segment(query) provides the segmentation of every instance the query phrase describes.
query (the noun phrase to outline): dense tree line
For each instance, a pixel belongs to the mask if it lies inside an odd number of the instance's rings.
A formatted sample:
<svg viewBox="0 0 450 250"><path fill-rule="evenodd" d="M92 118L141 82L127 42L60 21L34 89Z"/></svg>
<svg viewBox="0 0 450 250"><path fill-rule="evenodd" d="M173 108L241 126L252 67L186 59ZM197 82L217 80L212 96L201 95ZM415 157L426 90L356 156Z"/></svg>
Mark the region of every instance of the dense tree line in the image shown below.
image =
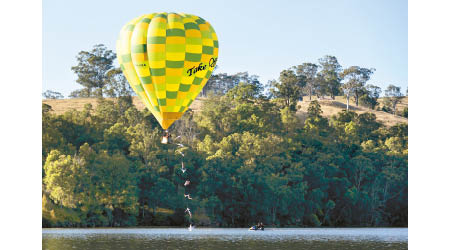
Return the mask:
<svg viewBox="0 0 450 250"><path fill-rule="evenodd" d="M181 149L185 155L185 165L192 177L192 190L194 218L197 224L223 226L247 226L258 220L278 226L407 226L407 124L386 127L376 121L374 113L359 114L344 110L330 119L323 117L319 103L314 100L308 108L308 119L302 124L291 108L264 96L257 84L241 83L222 96L211 96L205 100L201 112L195 113L189 111L173 126L173 133L182 137L181 142L189 146ZM186 219L184 213L183 180L180 169L180 154L176 153L176 146L159 144L162 132L153 116L147 110L138 111L127 98L120 98L115 101L100 99L95 111L89 103L82 111L70 111L60 115L51 114L49 105L43 107L43 214L44 226L124 226L147 225L184 225Z"/></svg>

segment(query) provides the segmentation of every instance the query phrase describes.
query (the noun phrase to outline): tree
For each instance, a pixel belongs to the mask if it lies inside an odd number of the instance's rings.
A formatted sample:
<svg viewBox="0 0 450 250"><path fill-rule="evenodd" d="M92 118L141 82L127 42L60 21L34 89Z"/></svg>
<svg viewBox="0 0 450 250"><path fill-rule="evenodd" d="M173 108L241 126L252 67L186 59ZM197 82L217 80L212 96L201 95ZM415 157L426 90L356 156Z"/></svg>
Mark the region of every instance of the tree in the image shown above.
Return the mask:
<svg viewBox="0 0 450 250"><path fill-rule="evenodd" d="M408 107L405 107L402 112L401 115L402 116L406 118L408 118Z"/></svg>
<svg viewBox="0 0 450 250"><path fill-rule="evenodd" d="M304 63L302 64L295 67L295 68L297 76L303 76L305 79L306 85L305 87L310 99L311 100L312 95L315 94L315 90L316 92L318 86L318 82L316 78L318 67L316 64L310 63Z"/></svg>
<svg viewBox="0 0 450 250"><path fill-rule="evenodd" d="M47 156L51 151L56 149L65 152L70 152L75 150L71 144L65 140L65 138L61 128L63 126L63 122L60 121L62 120L50 111L53 111L51 106L47 104L43 103L42 106L42 159L44 163ZM46 171L43 171L44 176Z"/></svg>
<svg viewBox="0 0 450 250"><path fill-rule="evenodd" d="M59 92L54 91L50 90L45 91L43 94L42 94L45 99L62 99L65 97Z"/></svg>
<svg viewBox="0 0 450 250"><path fill-rule="evenodd" d="M262 97L262 93L263 87L259 82L255 83L249 83L241 82L235 87L227 92L227 97L239 102L248 101L254 100L260 97Z"/></svg>
<svg viewBox="0 0 450 250"><path fill-rule="evenodd" d="M319 82L320 90L324 93L329 94L334 101L335 96L339 94L341 83L340 73L342 70L342 68L338 61L336 57L329 55L327 55L319 59L319 63L322 71L318 72L318 77L321 81Z"/></svg>
<svg viewBox="0 0 450 250"><path fill-rule="evenodd" d="M370 107L373 111L378 103L378 99L380 95L381 91L381 88L377 86L369 84L370 85L365 86L362 96L360 98L361 102L369 107Z"/></svg>
<svg viewBox="0 0 450 250"><path fill-rule="evenodd" d="M207 83L202 90L201 95L204 97L208 95L210 93L212 93L216 95L224 95L228 90L232 88L239 83L238 79L235 78L234 75L229 75L226 73L220 73L216 74L212 74L210 78Z"/></svg>
<svg viewBox="0 0 450 250"><path fill-rule="evenodd" d="M229 75L225 73L212 74L210 78L207 83L202 90L201 94L204 98L210 93L221 96L226 94L230 90L242 82L244 83L248 83L256 85L260 85L258 78L258 76L254 75L249 75L248 72L240 72L238 73Z"/></svg>
<svg viewBox="0 0 450 250"><path fill-rule="evenodd" d="M310 102L307 112L309 117L320 117L323 112L319 103L317 100L313 100L315 101Z"/></svg>
<svg viewBox="0 0 450 250"><path fill-rule="evenodd" d="M113 69L112 69L106 73L107 77L106 80L105 78L106 83L104 87L104 93L109 97L128 97L133 96L134 92L127 80L123 74L121 69L119 68L115 68Z"/></svg>
<svg viewBox="0 0 450 250"><path fill-rule="evenodd" d="M82 85L86 91L85 95L88 97L92 96L94 94L91 90L97 90L96 95L98 97L103 97L103 89L107 82L108 77L108 73L113 67L113 62L116 58L116 54L112 51L107 49L103 44L94 45L94 48L90 51L83 51L79 52L77 57L78 65L71 68L77 76L76 82Z"/></svg>
<svg viewBox="0 0 450 250"><path fill-rule="evenodd" d="M280 98L283 102L283 107L288 107L292 110L296 110L296 105L300 98L303 94L302 90L306 84L306 77L302 75L297 76L292 68L287 70L283 70L280 74L279 81L271 81L270 83L271 87L270 91L276 98Z"/></svg>
<svg viewBox="0 0 450 250"><path fill-rule="evenodd" d="M386 100L385 104L393 109L393 114L396 114L396 109L397 105L401 100L403 97L403 96L400 90L402 88L390 84L385 91Z"/></svg>
<svg viewBox="0 0 450 250"><path fill-rule="evenodd" d="M322 112L320 104L317 100L313 100L315 101L310 102L307 112L308 116L304 123L304 128L309 134L310 135L319 135L324 136L328 134L327 131L328 129L329 131L328 120L329 119L322 117L323 110Z"/></svg>
<svg viewBox="0 0 450 250"><path fill-rule="evenodd" d="M87 98L91 96L91 93L89 89L87 88L83 88L85 89L80 89L72 91L69 95L70 98Z"/></svg>
<svg viewBox="0 0 450 250"><path fill-rule="evenodd" d="M359 103L359 98L363 91L363 88L366 82L369 80L375 69L362 68L358 66L352 66L342 71L341 76L344 80L348 80L341 86L347 99L347 111L349 108L349 100L352 95L355 97L356 107Z"/></svg>
<svg viewBox="0 0 450 250"><path fill-rule="evenodd" d="M300 127L300 122L298 116L296 116L295 111L290 110L289 107L286 107L280 110L281 120L282 123L286 132L287 136L293 136L298 127Z"/></svg>
<svg viewBox="0 0 450 250"><path fill-rule="evenodd" d="M51 150L44 166L46 174L43 180L50 198L57 204L64 207L82 211L83 216L89 216L91 225L113 226L118 220L121 212L125 212L134 214L137 207L136 180L131 170L133 166L127 158L119 153L110 155L105 152L96 153L87 143L80 147L78 155L64 155L57 150Z"/></svg>

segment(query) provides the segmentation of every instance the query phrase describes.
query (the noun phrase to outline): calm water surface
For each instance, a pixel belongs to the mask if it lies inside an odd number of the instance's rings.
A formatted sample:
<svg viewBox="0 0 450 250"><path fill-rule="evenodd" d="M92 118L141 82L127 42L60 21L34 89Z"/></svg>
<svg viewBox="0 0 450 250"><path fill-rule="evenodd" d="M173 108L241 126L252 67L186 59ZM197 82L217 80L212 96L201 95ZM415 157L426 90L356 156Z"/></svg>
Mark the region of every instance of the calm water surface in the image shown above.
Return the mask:
<svg viewBox="0 0 450 250"><path fill-rule="evenodd" d="M43 250L86 249L107 250L128 249L197 249L201 250L206 249L220 250L225 249L278 249L282 250L295 249L322 249L326 250L337 249L408 249L408 228L352 228L348 229L328 228L304 228L274 229L268 228L264 231L250 231L246 229L233 229L197 228L192 231L182 228L141 228L113 229L43 229Z"/></svg>

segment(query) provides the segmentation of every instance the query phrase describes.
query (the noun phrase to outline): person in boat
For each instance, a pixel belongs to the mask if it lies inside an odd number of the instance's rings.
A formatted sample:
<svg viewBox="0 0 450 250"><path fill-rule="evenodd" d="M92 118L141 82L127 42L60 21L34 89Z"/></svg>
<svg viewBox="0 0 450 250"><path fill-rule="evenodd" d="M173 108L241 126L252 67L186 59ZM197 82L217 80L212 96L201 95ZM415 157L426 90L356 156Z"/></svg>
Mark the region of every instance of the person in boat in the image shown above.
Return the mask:
<svg viewBox="0 0 450 250"><path fill-rule="evenodd" d="M261 222L258 223L258 224L251 227L250 230L262 230L263 232L264 228L264 224Z"/></svg>

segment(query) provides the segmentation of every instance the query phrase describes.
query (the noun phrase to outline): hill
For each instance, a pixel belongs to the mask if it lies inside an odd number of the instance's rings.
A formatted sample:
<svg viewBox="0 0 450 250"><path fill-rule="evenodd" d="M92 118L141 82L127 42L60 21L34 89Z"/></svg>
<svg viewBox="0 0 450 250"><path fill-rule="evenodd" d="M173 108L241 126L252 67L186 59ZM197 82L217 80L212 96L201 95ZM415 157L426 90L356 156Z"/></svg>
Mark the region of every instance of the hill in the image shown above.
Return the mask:
<svg viewBox="0 0 450 250"><path fill-rule="evenodd" d="M75 98L73 99L44 99L42 102L51 106L54 113L57 114L61 114L72 109L78 110L82 110L85 104L90 103L94 106L92 107L95 108L97 104L97 98ZM408 119L403 117L397 116L386 112L371 110L365 107L355 105L354 101L350 101L350 110L354 111L358 113L371 112L376 114L377 120L388 126L394 125L398 123L407 123ZM345 97L339 96L332 100L330 98L320 99L319 102L322 108L323 114L324 116L329 118L333 115L338 113L346 108L346 102ZM304 100L298 103L301 107L298 113L299 117L306 120L307 110L310 102L308 97L305 97ZM201 110L201 105L204 99L205 98L198 98L191 104L190 108L195 111ZM408 106L408 97L404 97L398 105L397 110L402 110ZM133 97L133 104L140 110L144 109L144 104L140 101L138 97ZM312 100L317 100L317 98L313 96ZM380 98L379 103L383 102ZM106 98L110 100L114 98Z"/></svg>
<svg viewBox="0 0 450 250"><path fill-rule="evenodd" d="M366 112L370 112L376 114L377 120L388 126L392 126L399 123L409 123L407 118L395 115L382 111L371 110L371 109L361 106L356 106L354 102L350 101L349 109L359 114ZM346 99L342 96L337 96L334 101L329 98L319 100L324 116L329 118L334 115L341 111L346 109ZM307 109L310 102L309 97L305 97L303 101L298 104L302 106L298 112L299 116L303 119L306 119L307 113ZM408 106L408 97L404 97L398 105L397 103L397 110L401 111ZM382 104L382 97L377 101ZM317 98L313 96L312 100L317 100Z"/></svg>

